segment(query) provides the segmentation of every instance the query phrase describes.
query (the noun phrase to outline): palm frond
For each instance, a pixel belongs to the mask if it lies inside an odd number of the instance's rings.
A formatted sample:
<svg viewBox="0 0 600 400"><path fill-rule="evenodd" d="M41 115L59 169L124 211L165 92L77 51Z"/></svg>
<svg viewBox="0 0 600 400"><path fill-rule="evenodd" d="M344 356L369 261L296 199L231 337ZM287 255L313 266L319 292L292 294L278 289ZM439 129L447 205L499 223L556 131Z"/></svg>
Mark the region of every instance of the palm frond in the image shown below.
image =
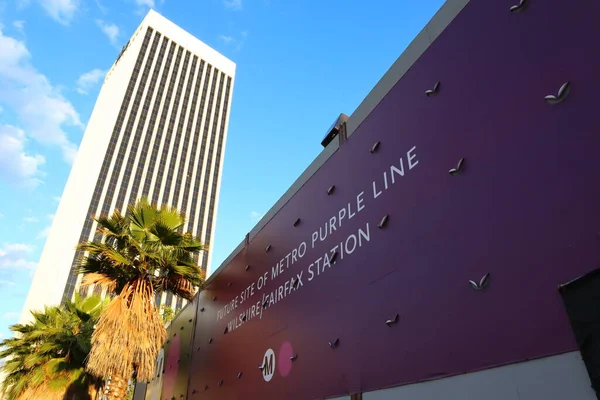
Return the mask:
<svg viewBox="0 0 600 400"><path fill-rule="evenodd" d="M158 207L144 198L128 207L125 216L117 212L110 216L98 218L99 224L98 233L102 235L100 243L88 242L80 244L78 248L86 253L78 271L84 274L83 285L97 284L107 288L116 295L101 315L92 338L90 354L87 369L93 374L100 376L115 376L127 379L134 371L139 381L147 381L152 378L155 360L166 335L163 322L154 303L155 295L166 291L191 300L204 281L204 274L194 261L194 255L207 249L206 245L190 234L181 232L186 220L184 215L172 207Z"/></svg>
<svg viewBox="0 0 600 400"><path fill-rule="evenodd" d="M68 388L79 382L86 382L81 388L85 393L88 385L97 385L97 379L87 374L84 367L91 345L91 336L99 314L98 306L103 302L98 299L82 300L77 296L74 302L68 301L61 307L45 307L43 312L32 312L33 320L28 324L17 324L10 327L13 332L19 332L19 336L4 340L1 344L4 348L0 353L0 358L4 360L2 371L6 377L0 386L9 399L25 399L40 398L47 399L62 398Z"/></svg>

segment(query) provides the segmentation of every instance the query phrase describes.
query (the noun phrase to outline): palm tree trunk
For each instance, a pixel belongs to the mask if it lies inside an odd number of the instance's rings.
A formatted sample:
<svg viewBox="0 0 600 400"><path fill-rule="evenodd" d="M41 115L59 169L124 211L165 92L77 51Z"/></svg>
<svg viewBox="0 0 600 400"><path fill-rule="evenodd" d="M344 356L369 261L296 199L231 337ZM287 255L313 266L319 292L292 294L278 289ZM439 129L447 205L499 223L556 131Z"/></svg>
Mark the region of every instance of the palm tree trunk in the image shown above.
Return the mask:
<svg viewBox="0 0 600 400"><path fill-rule="evenodd" d="M108 390L104 392L108 400L122 400L126 399L128 383L127 379L117 376L112 376L110 380L107 384Z"/></svg>
<svg viewBox="0 0 600 400"><path fill-rule="evenodd" d="M99 396L101 392L100 390L101 388L97 382L94 382L89 385L88 390L88 395L91 400L99 400Z"/></svg>

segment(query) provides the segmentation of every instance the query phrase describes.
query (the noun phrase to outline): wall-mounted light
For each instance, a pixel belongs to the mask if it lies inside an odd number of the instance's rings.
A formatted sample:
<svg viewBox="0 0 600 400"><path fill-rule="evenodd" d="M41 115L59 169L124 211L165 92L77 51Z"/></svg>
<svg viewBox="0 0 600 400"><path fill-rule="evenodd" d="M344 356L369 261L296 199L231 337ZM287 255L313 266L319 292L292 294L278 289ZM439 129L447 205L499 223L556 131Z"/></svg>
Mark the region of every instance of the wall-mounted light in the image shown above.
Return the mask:
<svg viewBox="0 0 600 400"><path fill-rule="evenodd" d="M237 379L241 379L241 378L243 374L244 373L240 372L237 374Z"/></svg>
<svg viewBox="0 0 600 400"><path fill-rule="evenodd" d="M571 86L570 82L565 82L559 89L557 94L553 96L553 94L545 96L545 100L548 104L552 104L553 105L558 104L564 101L568 96L570 92L570 88Z"/></svg>
<svg viewBox="0 0 600 400"><path fill-rule="evenodd" d="M210 344L212 344L213 340L211 337L208 342Z"/></svg>
<svg viewBox="0 0 600 400"><path fill-rule="evenodd" d="M337 250L331 255L330 260L330 262L331 264L335 263L336 259L337 261L338 254L339 254Z"/></svg>
<svg viewBox="0 0 600 400"><path fill-rule="evenodd" d="M203 307L199 310L202 312L206 311L205 310L205 308Z"/></svg>
<svg viewBox="0 0 600 400"><path fill-rule="evenodd" d="M369 150L371 154L376 153L380 145L380 141L376 141Z"/></svg>
<svg viewBox="0 0 600 400"><path fill-rule="evenodd" d="M224 382L225 381L221 380L218 382L218 386L222 386Z"/></svg>
<svg viewBox="0 0 600 400"><path fill-rule="evenodd" d="M335 185L331 185L327 190L327 195L332 195L335 190Z"/></svg>
<svg viewBox="0 0 600 400"><path fill-rule="evenodd" d="M394 317L394 318L387 320L386 323L389 326L391 326L399 322L400 317L399 314L396 314Z"/></svg>
<svg viewBox="0 0 600 400"><path fill-rule="evenodd" d="M472 280L468 280L471 287L475 290L480 291L484 289L489 285L490 277L490 273L486 273L480 280L479 282L476 282Z"/></svg>
<svg viewBox="0 0 600 400"><path fill-rule="evenodd" d="M265 250L267 252L269 252L272 246L270 245L268 245Z"/></svg>
<svg viewBox="0 0 600 400"><path fill-rule="evenodd" d="M384 215L380 221L379 225L378 223L378 228L380 229L384 228L388 221L389 217L389 215Z"/></svg>
<svg viewBox="0 0 600 400"><path fill-rule="evenodd" d="M453 176L458 175L461 170L463 167L465 159L463 158L461 158L455 167L449 170L449 174Z"/></svg>
<svg viewBox="0 0 600 400"><path fill-rule="evenodd" d="M328 342L329 346L332 348L337 348L339 344L339 338L337 338L333 341Z"/></svg>
<svg viewBox="0 0 600 400"><path fill-rule="evenodd" d="M245 267L245 271L248 271L250 269L250 265L246 265Z"/></svg>
<svg viewBox="0 0 600 400"><path fill-rule="evenodd" d="M425 94L429 97L431 97L437 94L439 91L441 83L440 82L436 82L433 88L426 91Z"/></svg>
<svg viewBox="0 0 600 400"><path fill-rule="evenodd" d="M302 219L298 218L294 221L293 226L296 227L300 224L301 220Z"/></svg>
<svg viewBox="0 0 600 400"><path fill-rule="evenodd" d="M292 356L290 358L291 361L295 361L298 357L298 354L297 353Z"/></svg>
<svg viewBox="0 0 600 400"><path fill-rule="evenodd" d="M518 12L523 11L526 7L528 2L526 1L528 0L520 0L519 3L510 7L510 12Z"/></svg>

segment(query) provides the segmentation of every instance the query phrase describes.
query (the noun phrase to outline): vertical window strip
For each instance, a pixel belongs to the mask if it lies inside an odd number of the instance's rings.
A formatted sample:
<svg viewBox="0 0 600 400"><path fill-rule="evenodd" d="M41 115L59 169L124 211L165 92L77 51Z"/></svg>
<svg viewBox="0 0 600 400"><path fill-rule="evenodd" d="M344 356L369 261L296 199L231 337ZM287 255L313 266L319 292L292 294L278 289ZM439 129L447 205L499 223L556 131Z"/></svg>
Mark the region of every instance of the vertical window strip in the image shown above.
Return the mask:
<svg viewBox="0 0 600 400"><path fill-rule="evenodd" d="M206 113L204 119L204 127L202 135L202 139L199 156L200 158L196 172L196 176L190 197L192 202L190 212L190 218L193 223L191 231L194 236L197 236L198 226L201 226L202 221L198 220L198 216L196 212L197 208L198 199L201 193L200 190L202 181L204 161L206 158L205 150L210 125L215 89L218 71L215 68L211 80L210 94L208 96L208 104ZM209 63L207 75L210 74L212 67ZM204 92L202 96L206 96Z"/></svg>
<svg viewBox="0 0 600 400"><path fill-rule="evenodd" d="M198 151L198 143L201 136L202 123L202 119L207 96L206 97L210 76L210 65L208 70L204 75L204 80L203 89L200 95L200 104L198 111L197 120L193 136L192 151L188 173L188 179L186 180L182 202L181 210L186 213L190 195L190 191L194 182L194 172L198 175L200 174L199 168L201 168L202 156ZM190 213L186 215L188 219L186 224L188 232L192 230L194 223L194 214ZM201 60L201 70L205 65L205 61ZM199 165L197 158L200 158Z"/></svg>
<svg viewBox="0 0 600 400"><path fill-rule="evenodd" d="M214 162L213 157L218 124L218 115L221 104L222 93L224 82L224 74L219 74L219 86L217 94L217 102L215 110L215 117L212 123L210 144L207 157L206 170L206 176L203 183L203 188L201 200L200 213L201 217L198 219L202 224L206 224L208 216L211 212L207 207L208 195L209 197L208 189L210 181L210 174L214 169ZM207 255L203 255L202 267L206 264ZM203 241L206 245L210 245L210 244L203 234L204 237ZM208 230L208 226L204 226L204 231ZM198 228L199 232L202 228Z"/></svg>
<svg viewBox="0 0 600 400"><path fill-rule="evenodd" d="M191 53L187 50L184 70L182 73L181 85L182 89L185 83L185 90L183 98L183 103L179 113L176 131L174 134L174 138L175 138L168 167L161 204L166 204L173 205L169 200L171 190L174 178L174 169L175 171L177 161L181 159L181 154L179 151L180 145L182 138L182 132L184 128L186 114L189 108L189 99L193 81L193 74L195 67L195 60L192 61L192 74L187 74ZM180 98L180 93L178 93L178 103ZM184 83L184 78L187 78L187 82Z"/></svg>
<svg viewBox="0 0 600 400"><path fill-rule="evenodd" d="M174 100L171 104L171 93L167 96L166 101L169 105L172 104L171 112L168 125L162 146L162 152L160 152L160 158L156 164L155 170L156 176L152 197L152 203L158 204L159 197L162 186L162 182L166 163L166 159L170 146L175 118L178 108L179 101L178 100L180 95L183 77L185 75L181 74L177 87ZM178 45L178 52L171 78L173 83L177 79L183 48ZM168 116L163 113L165 118Z"/></svg>
<svg viewBox="0 0 600 400"><path fill-rule="evenodd" d="M221 119L219 136L214 167L211 195L207 225L207 232L205 236L206 243L211 243L212 235L213 220L215 216L216 200L218 187L218 183L220 178L220 172L221 160L223 155L222 152L225 134L225 126L227 119L230 94L231 81L231 77L228 77ZM206 255L203 259L202 267L203 271L207 269L208 258Z"/></svg>
<svg viewBox="0 0 600 400"><path fill-rule="evenodd" d="M169 107L169 103L168 99L170 99L175 85L175 79L177 74L178 58L176 58L173 70L170 77L165 99L164 99L159 123L155 134L155 138L148 164L148 169L142 190L142 197L148 197L156 165L156 161L159 154L163 136L165 123ZM172 58L176 48L178 47L176 43L171 42L167 61L168 66L164 68L161 84L164 87L166 77L169 75Z"/></svg>
<svg viewBox="0 0 600 400"><path fill-rule="evenodd" d="M138 86L134 100L127 122L125 130L114 164L112 173L100 213L101 216L105 216L109 213L117 187L116 187L123 169L122 167L129 144L133 147L137 148L137 143L130 143L136 140L132 136L133 127L138 114L145 87L146 88L149 72L153 62L149 57L144 66L142 77ZM100 241L101 235L97 233L94 238L94 241Z"/></svg>
<svg viewBox="0 0 600 400"><path fill-rule="evenodd" d="M158 56L157 61L151 82L151 89L154 93L154 88L158 80L158 89L152 108L148 125L146 128L146 135L143 143L134 177L129 200L130 203L136 201L142 175L148 160L147 156L149 147L154 133L154 128L164 89L166 76L166 72L170 65L170 61L165 62L165 54L169 41L168 37L164 37L161 46ZM146 100L149 102L151 98L150 91ZM159 80L159 75L161 66L163 70ZM147 109L147 103L144 108Z"/></svg>
<svg viewBox="0 0 600 400"><path fill-rule="evenodd" d="M172 306L173 297L174 297L172 293L170 292L168 292L166 296L165 305L165 306L170 307Z"/></svg>
<svg viewBox="0 0 600 400"><path fill-rule="evenodd" d="M186 182L190 179L185 179L184 174L185 169L190 170L187 160L189 145L191 141L192 128L196 111L197 102L202 74L202 68L199 69L196 80L187 124L183 139L182 151L179 158L180 160L176 178L172 203L173 207L177 207L179 202L179 197L184 179ZM193 71L195 71L197 61L197 57L194 55L193 67ZM188 104L187 97L184 104ZM185 209L181 209L181 212L185 212Z"/></svg>
<svg viewBox="0 0 600 400"><path fill-rule="evenodd" d="M132 141L124 171L122 174L122 180L118 192L117 201L115 205L116 209L126 210L127 206L125 203L125 199L131 176L134 163L137 155L146 118L147 118L148 110L154 91L156 79L160 66L160 55L151 77L149 86L146 85L149 74L155 59L155 54L157 47L162 35L157 32L153 41L148 59L146 63L142 77L142 83L138 89L138 95L143 96L146 89L148 89L145 95L141 112ZM137 115L138 111L137 108L131 112ZM118 176L121 171L116 171Z"/></svg>
<svg viewBox="0 0 600 400"><path fill-rule="evenodd" d="M148 28L135 64L134 70L129 81L115 125L106 151L101 170L97 179L95 189L87 213L78 244L87 240L90 236L94 213L97 208L102 192L116 145L129 104L131 98L131 94L137 81L140 66L144 59L148 43L154 29ZM73 297L78 274L77 270L82 260L83 252L79 250L76 250L69 275L63 295L63 302Z"/></svg>

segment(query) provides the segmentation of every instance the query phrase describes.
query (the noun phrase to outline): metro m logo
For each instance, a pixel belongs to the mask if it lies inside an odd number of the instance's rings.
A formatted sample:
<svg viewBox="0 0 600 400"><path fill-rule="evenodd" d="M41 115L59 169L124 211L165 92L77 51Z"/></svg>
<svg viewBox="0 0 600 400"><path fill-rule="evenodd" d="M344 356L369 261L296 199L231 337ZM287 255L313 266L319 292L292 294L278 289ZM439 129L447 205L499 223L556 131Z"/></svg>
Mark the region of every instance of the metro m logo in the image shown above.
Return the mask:
<svg viewBox="0 0 600 400"><path fill-rule="evenodd" d="M274 351L272 349L268 349L265 354L263 360L261 367L263 377L266 382L269 382L272 378L275 372L276 360Z"/></svg>

